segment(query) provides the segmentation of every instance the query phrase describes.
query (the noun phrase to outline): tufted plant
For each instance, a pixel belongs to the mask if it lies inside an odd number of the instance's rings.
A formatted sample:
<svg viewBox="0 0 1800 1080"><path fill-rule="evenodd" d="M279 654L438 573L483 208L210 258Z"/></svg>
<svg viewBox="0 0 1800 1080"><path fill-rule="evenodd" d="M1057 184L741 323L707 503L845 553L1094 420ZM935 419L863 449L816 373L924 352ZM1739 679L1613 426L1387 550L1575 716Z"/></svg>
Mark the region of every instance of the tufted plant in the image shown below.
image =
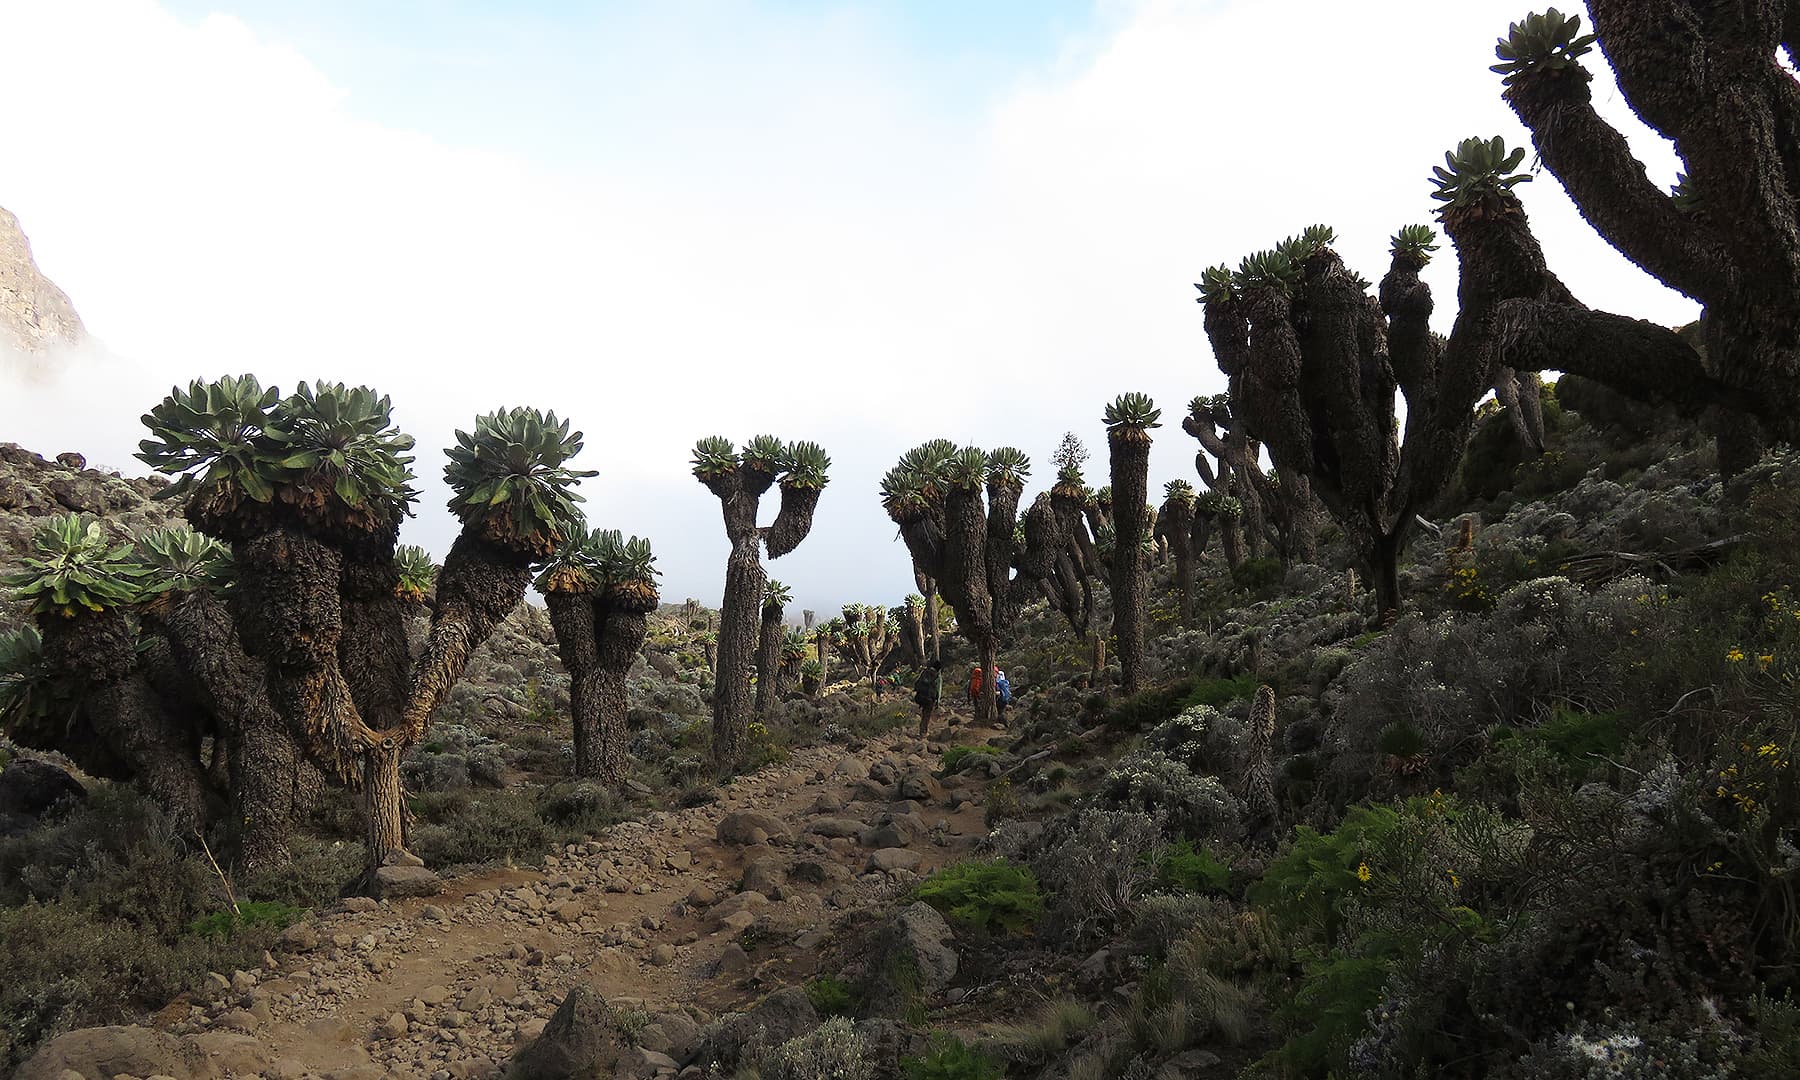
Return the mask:
<svg viewBox="0 0 1800 1080"><path fill-rule="evenodd" d="M765 583L761 609L757 653L757 668L755 705L757 717L766 718L781 689L779 675L787 634L785 623L785 607L791 600L791 590L787 585L774 579L768 579Z"/></svg>
<svg viewBox="0 0 1800 1080"><path fill-rule="evenodd" d="M658 604L654 558L649 542L634 536L628 540L617 530L583 530L564 542L535 581L544 596L562 663L569 674L575 775L616 786L623 783L629 765L627 676L647 633L647 616Z"/></svg>
<svg viewBox="0 0 1800 1080"><path fill-rule="evenodd" d="M428 553L423 548L416 545L398 545L394 551L393 561L397 579L395 588L399 598L410 604L422 604L435 585L438 569Z"/></svg>
<svg viewBox="0 0 1800 1080"><path fill-rule="evenodd" d="M730 545L718 640L711 754L716 768L731 772L742 764L752 710L751 683L752 660L764 651L759 646L759 616L766 593L762 556L765 544L771 560L792 552L809 534L822 491L829 482L830 458L818 444L806 442L787 443L772 435L759 435L737 450L724 437L707 437L696 444L693 459L695 476L719 499ZM780 504L774 520L767 528L758 527L757 518L762 494L779 482ZM769 681L767 691L759 691L757 709L765 708L774 685Z"/></svg>
<svg viewBox="0 0 1800 1080"><path fill-rule="evenodd" d="M1146 542L1151 540L1150 526L1141 508L1146 506L1151 429L1159 426L1160 411L1146 394L1128 393L1116 398L1104 411L1110 455L1114 542L1112 563L1113 625L1121 671L1121 693L1135 694L1142 688L1146 610L1147 565L1142 553Z"/></svg>

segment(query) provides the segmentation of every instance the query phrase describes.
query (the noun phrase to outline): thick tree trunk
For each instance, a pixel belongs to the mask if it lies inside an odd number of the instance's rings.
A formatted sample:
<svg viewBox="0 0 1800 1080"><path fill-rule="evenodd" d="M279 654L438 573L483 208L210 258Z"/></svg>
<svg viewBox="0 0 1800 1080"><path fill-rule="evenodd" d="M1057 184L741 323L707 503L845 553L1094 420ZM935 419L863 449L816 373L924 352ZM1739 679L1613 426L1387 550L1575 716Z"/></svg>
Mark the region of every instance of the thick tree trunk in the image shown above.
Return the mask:
<svg viewBox="0 0 1800 1080"><path fill-rule="evenodd" d="M94 729L128 765L139 785L160 805L178 831L190 833L203 825L205 776L200 756L200 738L192 717L171 716L136 664L136 644L123 613L114 608L99 612L82 611L70 617L41 616L36 620L43 641L43 656L62 684L81 687L81 710Z"/></svg>
<svg viewBox="0 0 1800 1080"><path fill-rule="evenodd" d="M232 820L243 868L254 871L286 864L292 829L316 802L326 780L300 748L284 720L269 703L264 666L244 652L228 610L211 593L195 590L156 608L153 617L164 629L178 662L227 731Z"/></svg>
<svg viewBox="0 0 1800 1080"><path fill-rule="evenodd" d="M453 686L461 679L472 653L521 602L530 581L531 557L490 543L465 530L453 544L438 577L436 605L432 614L430 637L424 654L414 667L404 718L403 745L409 745L425 735L431 714L444 702Z"/></svg>
<svg viewBox="0 0 1800 1080"><path fill-rule="evenodd" d="M377 558L343 557L340 591L343 626L338 648L338 663L361 716L372 729L397 727L407 703L412 662L406 628L409 606L398 594L399 575L389 553Z"/></svg>
<svg viewBox="0 0 1800 1080"><path fill-rule="evenodd" d="M600 663L596 633L597 607L595 597L589 593L557 592L545 593L546 607L557 642L558 654L570 679L570 696L573 739L574 775L586 777L597 776L599 756L594 745L598 741L600 686Z"/></svg>
<svg viewBox="0 0 1800 1080"><path fill-rule="evenodd" d="M1229 515L1221 515L1218 524L1222 550L1228 567L1235 570L1241 564L1244 557L1240 542L1240 518Z"/></svg>
<svg viewBox="0 0 1800 1080"><path fill-rule="evenodd" d="M776 674L785 637L784 610L782 606L766 602L762 605L757 652L757 666L755 708L758 718L766 717L771 706L777 697L778 681Z"/></svg>
<svg viewBox="0 0 1800 1080"><path fill-rule="evenodd" d="M728 561L719 637L714 695L713 758L721 768L734 769L741 763L751 711L750 670L759 621L758 614L766 580L759 556L759 542L753 533L734 546Z"/></svg>
<svg viewBox="0 0 1800 1080"><path fill-rule="evenodd" d="M1377 536L1367 558L1369 575L1376 595L1378 619L1384 623L1396 618L1402 605L1397 576L1397 567L1400 550L1404 543L1404 534L1398 530L1393 534Z"/></svg>
<svg viewBox="0 0 1800 1080"><path fill-rule="evenodd" d="M982 683L979 704L979 716L985 722L994 722L997 717L997 708L998 696L996 686L996 645L994 637L990 635L980 643L980 653L982 668Z"/></svg>
<svg viewBox="0 0 1800 1080"><path fill-rule="evenodd" d="M629 764L628 677L647 633L647 613L633 610L605 609L605 604L598 639L598 663L595 684L597 697L596 726L590 744L592 759L583 775L592 776L612 785L622 785Z"/></svg>
<svg viewBox="0 0 1800 1080"><path fill-rule="evenodd" d="M365 839L368 854L371 882L375 871L397 853L404 854L407 848L407 823L399 767L404 749L396 739L387 736L372 745L364 756L363 802L366 826Z"/></svg>
<svg viewBox="0 0 1800 1080"><path fill-rule="evenodd" d="M1146 431L1133 428L1114 428L1108 435L1113 496L1115 543L1113 574L1113 621L1121 668L1121 690L1128 696L1141 690L1145 628L1145 577L1141 550L1145 524L1143 510L1146 504L1150 439Z"/></svg>
<svg viewBox="0 0 1800 1080"><path fill-rule="evenodd" d="M917 578L921 592L925 600L924 626L929 646L929 657L934 660L941 659L941 631L939 623L938 602L938 586L935 577L918 574Z"/></svg>

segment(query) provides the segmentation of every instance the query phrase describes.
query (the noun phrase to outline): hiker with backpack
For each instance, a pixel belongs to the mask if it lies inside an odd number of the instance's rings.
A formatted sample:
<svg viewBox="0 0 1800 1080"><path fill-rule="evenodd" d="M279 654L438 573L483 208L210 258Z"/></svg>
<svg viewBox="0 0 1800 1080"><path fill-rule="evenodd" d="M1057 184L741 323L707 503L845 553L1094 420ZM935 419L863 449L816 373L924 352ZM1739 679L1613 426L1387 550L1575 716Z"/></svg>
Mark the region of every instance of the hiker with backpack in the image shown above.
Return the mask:
<svg viewBox="0 0 1800 1080"><path fill-rule="evenodd" d="M996 724L1001 727L1005 727L1005 712L1011 700L1010 682L1004 670L996 669L994 684L997 705L996 714Z"/></svg>
<svg viewBox="0 0 1800 1080"><path fill-rule="evenodd" d="M972 709L978 708L979 700L981 696L983 684L983 668L978 664L972 667L967 691L968 701Z"/></svg>
<svg viewBox="0 0 1800 1080"><path fill-rule="evenodd" d="M925 664L915 682L914 691L914 700L920 708L919 736L923 737L927 734L930 721L941 697L942 687L941 660L933 659Z"/></svg>

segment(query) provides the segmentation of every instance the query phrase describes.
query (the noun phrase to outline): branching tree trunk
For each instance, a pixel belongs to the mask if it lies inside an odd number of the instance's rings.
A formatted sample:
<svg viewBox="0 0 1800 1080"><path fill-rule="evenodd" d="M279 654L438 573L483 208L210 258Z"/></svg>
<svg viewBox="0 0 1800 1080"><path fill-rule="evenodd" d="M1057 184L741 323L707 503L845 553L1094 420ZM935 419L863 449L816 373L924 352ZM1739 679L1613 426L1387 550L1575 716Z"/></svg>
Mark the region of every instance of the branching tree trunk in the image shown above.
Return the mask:
<svg viewBox="0 0 1800 1080"><path fill-rule="evenodd" d="M1700 4L1687 0L1594 0L1588 5L1596 34L1627 102L1645 123L1673 142L1688 171L1672 194L1651 181L1622 134L1600 117L1591 100L1590 75L1577 61L1594 39L1579 37L1579 18L1545 19L1500 43L1505 98L1532 134L1534 148L1591 225L1617 249L1650 274L1702 304L1705 348L1695 349L1664 328L1588 310L1559 289L1508 306L1504 362L1520 372L1552 368L1596 379L1640 400L1689 410L1713 404L1741 414L1750 422L1720 424L1720 465L1728 476L1755 460L1765 435L1791 443L1800 432L1800 178L1800 96L1778 53L1793 46L1791 4Z"/></svg>
<svg viewBox="0 0 1800 1080"><path fill-rule="evenodd" d="M1142 394L1125 394L1106 410L1115 537L1112 574L1113 624L1121 671L1121 692L1131 696L1142 688L1146 618L1146 573L1145 560L1147 480L1151 437L1148 430L1157 426L1160 411Z"/></svg>
<svg viewBox="0 0 1800 1080"><path fill-rule="evenodd" d="M734 771L742 761L751 713L750 669L759 629L759 614L766 581L760 558L765 540L772 560L790 552L808 535L830 461L814 443L786 444L764 435L748 442L739 456L728 441L717 437L701 441L695 452L695 474L720 500L730 547L722 607L715 680L712 755L716 767ZM764 531L756 526L760 498L779 477L781 497L775 521Z"/></svg>

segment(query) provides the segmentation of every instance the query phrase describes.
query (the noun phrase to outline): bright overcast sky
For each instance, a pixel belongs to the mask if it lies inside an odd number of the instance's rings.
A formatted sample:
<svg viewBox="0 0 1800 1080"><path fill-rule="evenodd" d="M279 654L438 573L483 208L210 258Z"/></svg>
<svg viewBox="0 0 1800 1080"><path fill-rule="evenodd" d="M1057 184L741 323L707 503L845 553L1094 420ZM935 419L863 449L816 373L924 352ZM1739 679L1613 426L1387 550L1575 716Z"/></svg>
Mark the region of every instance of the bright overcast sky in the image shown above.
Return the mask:
<svg viewBox="0 0 1800 1080"><path fill-rule="evenodd" d="M1121 391L1148 391L1175 421L1192 395L1220 391L1191 282L1314 221L1334 224L1351 265L1379 279L1394 228L1430 218L1428 170L1462 136L1524 133L1500 98L1491 44L1529 0L1393 0L1373 7L1326 0L939 0L861 4L760 0L642 2L0 0L0 203L18 215L44 271L64 288L113 359L73 358L53 385L0 384L0 438L130 469L141 415L174 381L248 370L286 390L300 377L365 382L393 395L400 424L418 438L426 495L405 537L443 555L452 536L438 450L477 413L516 403L554 408L586 432L584 493L594 522L654 539L667 599L718 602L726 548L717 502L687 473L688 448L703 434L815 439L834 456L813 536L770 568L803 606L827 611L848 600L895 602L912 587L908 559L876 501L877 479L903 450L929 437L1024 448L1045 481L1048 455L1066 429L1088 442L1090 482L1106 482L1102 406ZM1626 263L1584 226L1548 173L1520 190L1556 271L1591 305L1675 324L1694 309ZM1157 433L1151 481L1193 476L1193 442L1171 421ZM1632 125L1633 143L1661 182L1677 168L1667 145ZM1444 324L1453 316L1454 258L1431 268ZM1630 118L1601 65L1595 97L1615 121Z"/></svg>

